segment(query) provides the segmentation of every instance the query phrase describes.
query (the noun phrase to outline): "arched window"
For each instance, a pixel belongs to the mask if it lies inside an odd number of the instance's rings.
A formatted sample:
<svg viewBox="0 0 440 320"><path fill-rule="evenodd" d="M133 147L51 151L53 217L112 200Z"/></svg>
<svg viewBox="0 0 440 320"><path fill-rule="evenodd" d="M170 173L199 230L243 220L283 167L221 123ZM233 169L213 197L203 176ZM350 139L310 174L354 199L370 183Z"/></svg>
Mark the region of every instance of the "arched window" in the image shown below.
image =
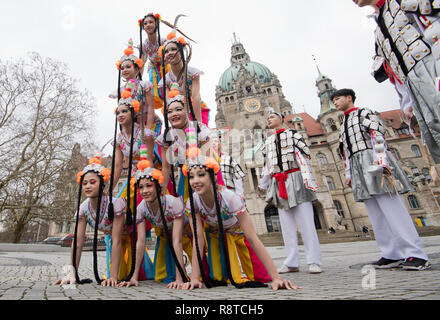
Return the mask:
<svg viewBox="0 0 440 320"><path fill-rule="evenodd" d="M416 196L414 195L409 195L408 198L407 198L411 209L420 209L420 206Z"/></svg>
<svg viewBox="0 0 440 320"><path fill-rule="evenodd" d="M229 98L227 96L225 99L226 104L227 103L229 103Z"/></svg>
<svg viewBox="0 0 440 320"><path fill-rule="evenodd" d="M338 118L340 126L341 124L342 126L342 124L344 120L344 116L343 115L339 115Z"/></svg>
<svg viewBox="0 0 440 320"><path fill-rule="evenodd" d="M232 102L234 101L234 97L232 95L230 98L231 103Z"/></svg>
<svg viewBox="0 0 440 320"><path fill-rule="evenodd" d="M318 161L319 164L322 165L328 164L328 161L326 156L322 153L318 153L316 157Z"/></svg>
<svg viewBox="0 0 440 320"><path fill-rule="evenodd" d="M338 200L334 200L333 202L336 208L338 215L342 217L343 218L345 218L345 215L341 204Z"/></svg>
<svg viewBox="0 0 440 320"><path fill-rule="evenodd" d="M422 169L422 173L427 180L430 181L432 180L432 177L431 177L429 168L425 167L423 168Z"/></svg>
<svg viewBox="0 0 440 320"><path fill-rule="evenodd" d="M275 206L271 205L268 205L264 210L265 219L266 221L266 225L268 232L280 232L281 228L280 227L278 212L278 210Z"/></svg>
<svg viewBox="0 0 440 320"><path fill-rule="evenodd" d="M327 123L330 128L333 132L336 131L337 131L337 127L334 120L331 118L330 117L327 121Z"/></svg>
<svg viewBox="0 0 440 320"><path fill-rule="evenodd" d="M420 146L413 144L415 145L411 145L411 149L415 157L422 157L421 151L419 147Z"/></svg>
<svg viewBox="0 0 440 320"><path fill-rule="evenodd" d="M326 176L326 179L329 190L335 190L336 188L333 178L330 176Z"/></svg>

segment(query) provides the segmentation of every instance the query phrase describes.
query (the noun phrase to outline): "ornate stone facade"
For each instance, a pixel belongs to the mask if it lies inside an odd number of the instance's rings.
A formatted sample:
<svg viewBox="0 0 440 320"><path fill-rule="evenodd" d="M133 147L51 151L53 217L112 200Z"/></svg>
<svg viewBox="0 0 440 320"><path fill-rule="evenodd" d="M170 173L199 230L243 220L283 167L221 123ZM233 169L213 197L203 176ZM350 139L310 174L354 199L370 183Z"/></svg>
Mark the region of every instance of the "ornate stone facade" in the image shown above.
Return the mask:
<svg viewBox="0 0 440 320"><path fill-rule="evenodd" d="M344 164L338 151L338 135L343 113L337 110L329 98L336 89L329 78L322 74L318 67L318 77L315 84L321 105L321 112L316 120L307 113L294 114L291 104L286 100L282 92L282 87L276 75L262 64L251 61L243 46L234 36L234 40L231 50L231 65L222 75L216 90L216 101L217 105L216 126L223 131L222 140L222 151L236 159L247 174L244 180L244 189L247 206L259 234L280 230L277 210L258 197L256 192L262 169L262 158L258 150L265 137L270 134L266 122L267 108L271 108L286 115L286 125L299 131L304 137L310 147L312 158L311 162L320 187L317 193L318 201L314 202L316 228L322 229L334 228L361 232L363 225L372 228L364 205L354 201L351 188L345 186ZM420 134L416 131L417 139L411 136L399 109L379 113L387 129L386 135L389 146L413 182L416 192L404 195L405 202L415 223L430 225L440 225L440 188L434 185L429 174L429 168L433 162L427 150L420 141Z"/></svg>

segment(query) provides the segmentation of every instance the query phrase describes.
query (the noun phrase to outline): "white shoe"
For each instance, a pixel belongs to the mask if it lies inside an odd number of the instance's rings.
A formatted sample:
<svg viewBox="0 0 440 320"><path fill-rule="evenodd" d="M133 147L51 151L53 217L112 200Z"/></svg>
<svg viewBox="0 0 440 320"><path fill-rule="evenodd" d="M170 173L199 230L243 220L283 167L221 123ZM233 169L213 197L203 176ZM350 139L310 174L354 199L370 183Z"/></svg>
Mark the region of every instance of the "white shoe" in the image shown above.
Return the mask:
<svg viewBox="0 0 440 320"><path fill-rule="evenodd" d="M310 266L309 264L309 273L314 274L321 273L322 271L322 270L319 265L315 264L311 264Z"/></svg>
<svg viewBox="0 0 440 320"><path fill-rule="evenodd" d="M277 270L279 272L277 273L283 274L281 273L297 272L299 271L299 268L297 267L290 267L283 265Z"/></svg>

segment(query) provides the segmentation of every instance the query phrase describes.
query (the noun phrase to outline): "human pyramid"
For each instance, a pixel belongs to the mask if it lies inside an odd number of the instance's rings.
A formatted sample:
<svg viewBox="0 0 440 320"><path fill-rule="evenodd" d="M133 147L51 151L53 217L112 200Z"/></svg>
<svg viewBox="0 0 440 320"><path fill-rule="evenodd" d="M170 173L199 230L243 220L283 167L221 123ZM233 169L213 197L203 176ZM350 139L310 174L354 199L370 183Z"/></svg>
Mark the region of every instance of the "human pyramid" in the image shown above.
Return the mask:
<svg viewBox="0 0 440 320"><path fill-rule="evenodd" d="M298 224L303 238L309 273L320 274L322 265L319 243L314 223L312 202L318 187L309 163L310 151L303 137L295 130L283 128L284 116L274 110L268 111L267 124L274 134L267 138L262 151L265 158L265 164L258 190L261 197L278 208L287 258L278 270L256 233L246 205L241 181L245 174L235 160L222 152L217 130L208 128L209 110L200 97L200 76L203 72L189 65L192 53L191 39L177 28L178 16L172 24L162 19L159 14L149 13L139 20L140 36L139 56L135 55L132 39L117 64L119 88L109 96L117 100L111 168L104 168L99 157L90 158L88 165L77 175L79 190L70 272L67 277L57 280L54 284L91 283L92 279L81 279L78 272L87 224L94 228L93 267L95 280L103 286L138 286L140 281L152 280L164 283L171 290L233 285L237 288L269 286L273 289L301 289L289 280L281 278L280 274L299 271L299 253L296 233ZM386 147L380 120L367 109L354 108L355 95L351 89L342 89L333 94L332 99L338 109L346 112L341 139L341 152L345 155L347 176L350 180L356 200L365 202L383 256L374 265L378 268L393 267L406 264L406 268L420 270L430 267L428 259L422 248L420 239L399 194L411 190L406 177ZM98 270L97 247L98 230L105 232L107 272L103 277ZM154 259L149 258L145 237L152 227L157 237ZM116 197L111 196L122 174L124 160L128 165L126 184ZM386 207L398 205L400 217L390 219ZM353 129L362 132L360 141L353 141L348 134ZM161 23L173 29L165 39L160 34ZM155 110L162 111L164 122L156 115ZM81 203L82 192L88 198ZM148 37L142 42L143 31ZM191 273L186 269L190 263Z"/></svg>

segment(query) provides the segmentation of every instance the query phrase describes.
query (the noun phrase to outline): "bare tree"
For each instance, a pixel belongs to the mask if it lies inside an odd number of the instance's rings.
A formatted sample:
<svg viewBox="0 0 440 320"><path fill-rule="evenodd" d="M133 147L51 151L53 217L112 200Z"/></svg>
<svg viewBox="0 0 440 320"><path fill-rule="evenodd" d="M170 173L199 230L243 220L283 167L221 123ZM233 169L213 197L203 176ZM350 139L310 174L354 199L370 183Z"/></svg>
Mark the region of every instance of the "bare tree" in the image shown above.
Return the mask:
<svg viewBox="0 0 440 320"><path fill-rule="evenodd" d="M69 76L67 66L59 61L41 57L38 53L31 53L27 58L14 61L0 61L0 164L0 223L14 226L14 242L18 242L26 225L33 221L52 219L55 211L53 207L57 180L69 160L75 143L90 143L93 139L92 123L95 105L93 99L87 91L80 92L76 86L76 80Z"/></svg>

